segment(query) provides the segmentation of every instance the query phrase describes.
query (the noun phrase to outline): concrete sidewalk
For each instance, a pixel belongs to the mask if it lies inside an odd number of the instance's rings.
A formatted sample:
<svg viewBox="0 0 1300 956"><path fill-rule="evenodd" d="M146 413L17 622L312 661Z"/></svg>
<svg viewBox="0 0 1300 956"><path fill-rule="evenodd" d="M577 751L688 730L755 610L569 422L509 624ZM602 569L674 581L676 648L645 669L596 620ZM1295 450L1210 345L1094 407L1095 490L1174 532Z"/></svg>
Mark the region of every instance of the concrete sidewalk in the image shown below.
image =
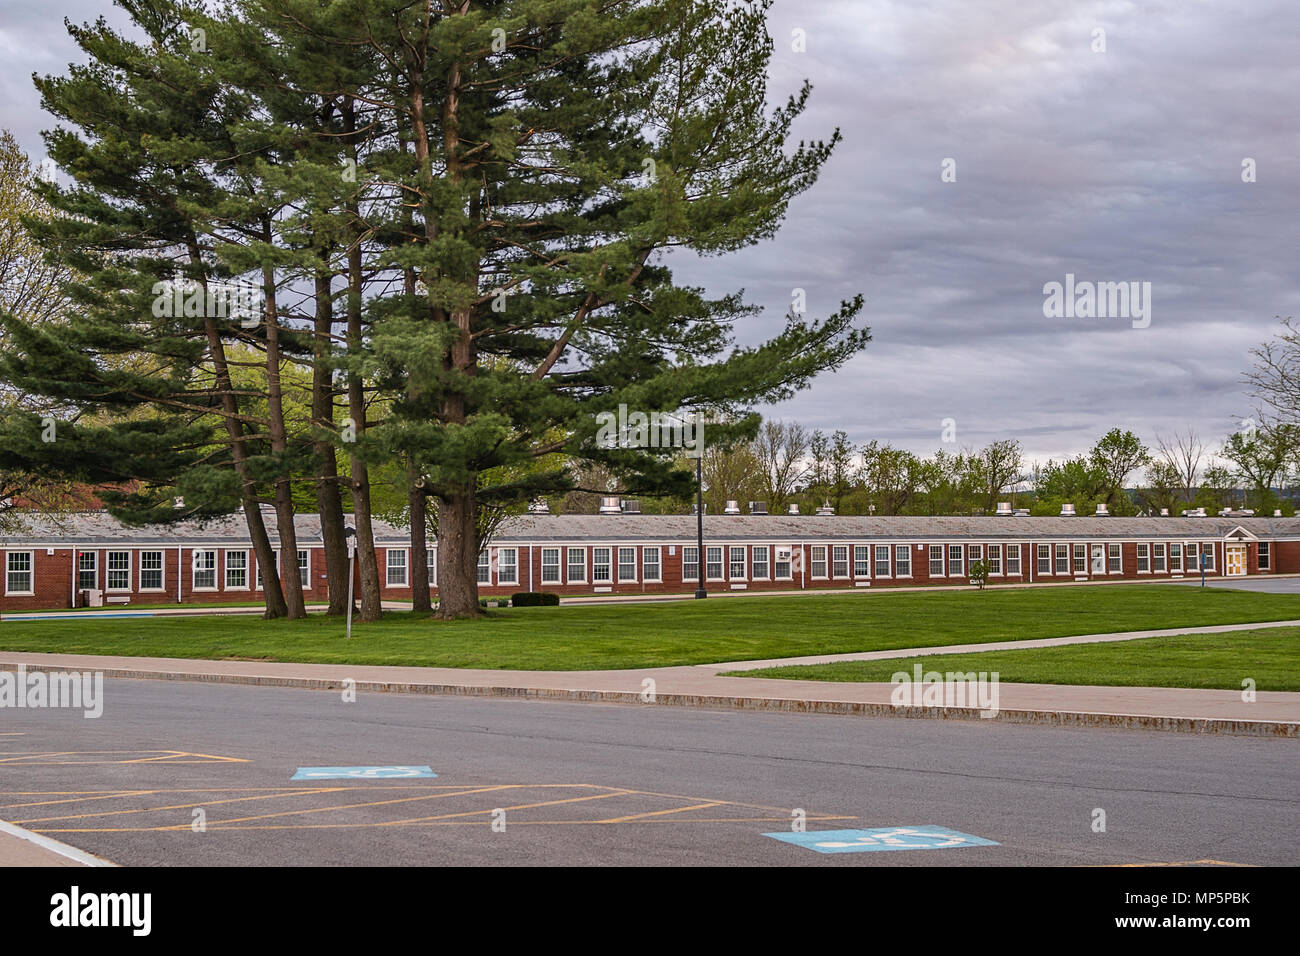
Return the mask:
<svg viewBox="0 0 1300 956"><path fill-rule="evenodd" d="M102 867L115 865L107 861L68 845L34 833L0 820L0 867Z"/></svg>
<svg viewBox="0 0 1300 956"><path fill-rule="evenodd" d="M802 681L719 676L717 671L735 667L734 663L606 671L518 671L447 668L193 660L8 652L0 652L0 670L15 670L20 663L29 669L101 671L107 677L232 683L340 691L350 679L359 693L396 693L496 697L874 716L981 719L981 712L973 707L895 707L891 702L892 684ZM1259 692L1254 703L1243 702L1240 691L1163 688L1098 687L1001 683L997 720L1028 723L1300 738L1300 692ZM930 654L953 649L947 647L884 652L888 654ZM105 710L112 710L112 698L108 695Z"/></svg>

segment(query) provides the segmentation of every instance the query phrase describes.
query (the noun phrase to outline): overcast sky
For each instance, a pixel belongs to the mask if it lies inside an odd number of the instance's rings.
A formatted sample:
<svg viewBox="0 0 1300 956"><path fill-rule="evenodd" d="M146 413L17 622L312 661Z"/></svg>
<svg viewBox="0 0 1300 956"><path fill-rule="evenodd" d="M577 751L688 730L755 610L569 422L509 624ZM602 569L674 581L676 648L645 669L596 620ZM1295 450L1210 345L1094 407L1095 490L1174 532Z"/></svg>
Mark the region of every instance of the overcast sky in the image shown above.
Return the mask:
<svg viewBox="0 0 1300 956"><path fill-rule="evenodd" d="M676 263L679 278L721 293L741 287L768 311L739 338L754 343L778 328L796 287L806 290L809 313L822 316L859 291L874 340L860 356L768 414L930 453L941 446L942 420L956 420L956 448L1019 437L1030 461L1078 453L1114 425L1132 429L1148 442L1189 426L1215 445L1253 409L1240 380L1254 347L1277 332L1279 316L1300 316L1300 137L1295 95L1300 86L1300 6L1293 0L1257 0L1245 5L1179 0L1135 3L984 0L777 0L770 26L776 42L771 91L780 100L809 77L815 92L796 134L818 138L839 126L845 140L815 187L795 202L779 238L726 258ZM44 154L39 131L50 124L30 83L31 73L62 72L77 55L61 20L124 19L110 0L0 0L0 120L37 159ZM1044 286L1069 274L1081 281L1151 283L1150 326L1137 329L1129 318L1044 318ZM940 181L944 160L955 160L956 182ZM1257 182L1243 183L1243 160L1253 159ZM806 51L794 51L796 27L806 35Z"/></svg>

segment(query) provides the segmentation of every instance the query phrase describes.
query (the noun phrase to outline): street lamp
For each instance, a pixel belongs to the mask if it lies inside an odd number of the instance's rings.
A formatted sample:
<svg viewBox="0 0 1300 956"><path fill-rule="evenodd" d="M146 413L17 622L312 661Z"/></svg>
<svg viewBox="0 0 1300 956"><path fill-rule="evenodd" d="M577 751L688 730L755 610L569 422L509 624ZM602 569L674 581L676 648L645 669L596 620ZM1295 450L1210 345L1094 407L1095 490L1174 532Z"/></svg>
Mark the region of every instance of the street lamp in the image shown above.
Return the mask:
<svg viewBox="0 0 1300 956"><path fill-rule="evenodd" d="M354 593L354 566L356 551L356 529L351 527L345 527L345 544L348 550L348 587L346 633L346 640L351 638Z"/></svg>
<svg viewBox="0 0 1300 956"><path fill-rule="evenodd" d="M694 597L699 600L708 597L705 588L705 556L703 542L703 515L702 486L702 453L696 458L697 464L697 557L698 585Z"/></svg>

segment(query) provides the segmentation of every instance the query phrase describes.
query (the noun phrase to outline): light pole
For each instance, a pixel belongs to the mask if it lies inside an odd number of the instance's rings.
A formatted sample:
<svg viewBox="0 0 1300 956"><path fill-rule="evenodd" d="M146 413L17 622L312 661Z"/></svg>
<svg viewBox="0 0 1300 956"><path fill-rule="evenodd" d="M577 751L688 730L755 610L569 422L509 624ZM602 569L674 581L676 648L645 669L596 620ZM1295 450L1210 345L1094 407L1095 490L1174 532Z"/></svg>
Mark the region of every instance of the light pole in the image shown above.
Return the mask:
<svg viewBox="0 0 1300 956"><path fill-rule="evenodd" d="M346 638L350 640L352 627L353 604L354 598L354 566L356 550L356 530L351 527L345 527L345 543L348 549L348 590L347 605Z"/></svg>
<svg viewBox="0 0 1300 956"><path fill-rule="evenodd" d="M703 512L702 489L702 448L697 458L697 557L698 585L694 597L699 600L708 597L705 588L705 555L703 543Z"/></svg>

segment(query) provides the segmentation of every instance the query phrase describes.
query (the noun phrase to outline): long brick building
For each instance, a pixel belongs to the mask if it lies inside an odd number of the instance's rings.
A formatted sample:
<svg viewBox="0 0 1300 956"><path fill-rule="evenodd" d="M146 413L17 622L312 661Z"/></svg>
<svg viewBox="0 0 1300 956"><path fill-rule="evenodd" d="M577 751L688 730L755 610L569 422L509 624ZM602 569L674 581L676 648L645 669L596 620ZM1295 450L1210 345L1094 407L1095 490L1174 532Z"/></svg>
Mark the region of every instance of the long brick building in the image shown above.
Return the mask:
<svg viewBox="0 0 1300 956"><path fill-rule="evenodd" d="M794 590L966 583L973 562L985 561L993 584L1166 579L1195 576L1232 577L1300 571L1300 518L1239 516L1133 518L1110 516L860 517L817 515L726 514L705 516L703 556L707 590ZM241 514L216 521L130 529L103 512L57 519L34 518L28 531L0 539L4 575L0 612L95 606L254 602L260 599L261 575ZM479 586L483 595L504 595L523 590L556 592L563 595L689 593L697 586L699 563L695 517L620 513L594 515L529 514L508 520L480 555ZM412 588L409 533L376 521L376 542L384 600L409 600ZM318 517L304 514L297 521L298 554L293 557L309 603L327 599L324 553ZM436 566L431 555L430 585L436 595ZM267 516L273 546L278 547L272 514Z"/></svg>

